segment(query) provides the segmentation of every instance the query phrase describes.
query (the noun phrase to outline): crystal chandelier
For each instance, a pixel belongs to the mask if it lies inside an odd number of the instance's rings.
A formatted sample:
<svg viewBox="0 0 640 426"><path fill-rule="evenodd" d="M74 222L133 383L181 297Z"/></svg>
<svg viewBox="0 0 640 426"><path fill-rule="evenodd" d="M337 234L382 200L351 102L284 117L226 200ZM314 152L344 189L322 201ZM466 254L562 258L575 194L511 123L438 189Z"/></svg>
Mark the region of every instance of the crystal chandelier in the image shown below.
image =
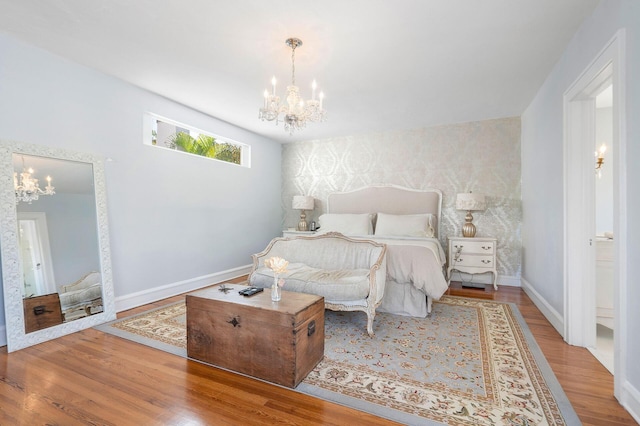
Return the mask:
<svg viewBox="0 0 640 426"><path fill-rule="evenodd" d="M323 101L324 95L321 91L316 100L316 93L317 85L315 79L312 83L312 99L305 101L300 97L299 89L295 84L295 49L303 44L299 38L288 38L285 43L292 49L291 57L292 65L292 83L287 88L286 104L281 104L280 97L276 95L276 82L275 75L272 79L272 89L270 94L266 89L264 95L264 105L259 111L259 117L263 122L264 120L271 121L276 120L276 126L280 120L284 121L284 129L292 135L294 131L303 129L308 121L315 122L320 122L325 121L325 116L326 112L323 108Z"/></svg>
<svg viewBox="0 0 640 426"><path fill-rule="evenodd" d="M38 179L32 177L34 171L31 167L27 169L24 165L24 157L22 158L23 166L23 170L18 176L18 172L14 172L14 186L17 203L21 201L29 204L33 201L38 199L40 195L55 195L54 187L51 184L52 177L48 176L46 177L47 185L43 191L39 186Z"/></svg>

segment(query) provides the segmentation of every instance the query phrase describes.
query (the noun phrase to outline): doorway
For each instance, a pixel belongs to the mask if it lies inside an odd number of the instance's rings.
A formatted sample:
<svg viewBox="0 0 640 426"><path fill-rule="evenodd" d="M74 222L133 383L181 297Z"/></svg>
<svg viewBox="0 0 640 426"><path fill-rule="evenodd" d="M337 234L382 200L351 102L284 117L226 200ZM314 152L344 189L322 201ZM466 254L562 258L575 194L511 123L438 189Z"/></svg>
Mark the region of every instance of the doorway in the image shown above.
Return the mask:
<svg viewBox="0 0 640 426"><path fill-rule="evenodd" d="M23 297L29 297L54 293L57 291L55 281L49 241L46 214L42 212L18 212L18 227L19 233L18 238L20 250L21 268L24 284Z"/></svg>
<svg viewBox="0 0 640 426"><path fill-rule="evenodd" d="M626 300L627 279L625 269L620 266L626 264L627 228L626 205L625 152L626 154L624 58L625 32L620 29L607 45L564 94L564 225L564 338L569 344L594 349L597 345L597 331L596 322L598 302L596 280L596 180L594 176L596 140L596 99L610 84L612 91L611 119L612 125L610 151L604 162L611 168L613 185L612 228L612 243L613 331L613 344L614 394L619 400L622 395L622 385L626 380L626 359L620 355L626 353L627 346L625 324L621 319L626 317L626 304L619 301Z"/></svg>
<svg viewBox="0 0 640 426"><path fill-rule="evenodd" d="M610 159L615 154L612 147L613 133L613 86L609 80L604 88L595 98L595 175L595 228L594 232L595 240L595 258L596 315L594 319L594 325L596 329L596 339L594 347L588 350L614 375L614 333L615 327L614 290L613 285L614 281L613 210L613 195L614 189L613 170Z"/></svg>

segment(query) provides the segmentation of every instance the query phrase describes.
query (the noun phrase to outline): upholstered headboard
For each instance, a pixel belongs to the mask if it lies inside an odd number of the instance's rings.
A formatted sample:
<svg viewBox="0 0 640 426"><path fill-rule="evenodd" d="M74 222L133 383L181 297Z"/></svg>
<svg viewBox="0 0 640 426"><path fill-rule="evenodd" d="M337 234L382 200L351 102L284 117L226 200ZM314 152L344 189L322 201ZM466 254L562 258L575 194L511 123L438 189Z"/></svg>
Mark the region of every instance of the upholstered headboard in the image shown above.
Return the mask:
<svg viewBox="0 0 640 426"><path fill-rule="evenodd" d="M435 189L418 190L392 185L371 186L348 192L340 192L329 194L327 200L327 213L353 213L357 214L368 213L382 213L398 215L409 214L422 214L427 213L435 215L437 219L436 237L440 237L440 230L442 199L442 191Z"/></svg>

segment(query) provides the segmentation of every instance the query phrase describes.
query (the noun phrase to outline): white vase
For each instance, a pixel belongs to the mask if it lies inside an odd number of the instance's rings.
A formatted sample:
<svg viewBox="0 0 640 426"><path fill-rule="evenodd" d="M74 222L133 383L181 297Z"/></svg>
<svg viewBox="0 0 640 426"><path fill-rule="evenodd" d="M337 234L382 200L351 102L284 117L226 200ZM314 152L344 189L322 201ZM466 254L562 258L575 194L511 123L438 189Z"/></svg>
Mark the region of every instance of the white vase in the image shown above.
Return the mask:
<svg viewBox="0 0 640 426"><path fill-rule="evenodd" d="M276 302L281 300L281 290L278 284L278 274L274 272L274 282L272 286L271 297L272 301Z"/></svg>

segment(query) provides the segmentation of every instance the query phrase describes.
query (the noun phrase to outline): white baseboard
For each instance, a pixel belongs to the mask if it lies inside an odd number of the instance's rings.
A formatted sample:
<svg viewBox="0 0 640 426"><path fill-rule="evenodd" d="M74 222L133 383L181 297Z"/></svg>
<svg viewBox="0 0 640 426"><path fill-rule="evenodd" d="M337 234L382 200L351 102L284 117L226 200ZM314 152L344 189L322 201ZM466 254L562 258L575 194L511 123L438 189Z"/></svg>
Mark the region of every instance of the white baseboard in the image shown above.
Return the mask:
<svg viewBox="0 0 640 426"><path fill-rule="evenodd" d="M529 297L551 324L560 334L564 339L564 319L527 281L523 278L521 278L522 288Z"/></svg>
<svg viewBox="0 0 640 426"><path fill-rule="evenodd" d="M622 387L622 397L620 402L622 406L626 409L635 420L637 422L640 424L640 391L627 381L625 381Z"/></svg>
<svg viewBox="0 0 640 426"><path fill-rule="evenodd" d="M251 265L244 266L202 276L166 285L143 291L121 296L115 298L115 303L116 313L180 294L192 291L214 284L249 274L251 270Z"/></svg>
<svg viewBox="0 0 640 426"><path fill-rule="evenodd" d="M6 346L7 344L7 340L6 327L7 326L3 325L1 326L0 327L0 347L2 346Z"/></svg>

